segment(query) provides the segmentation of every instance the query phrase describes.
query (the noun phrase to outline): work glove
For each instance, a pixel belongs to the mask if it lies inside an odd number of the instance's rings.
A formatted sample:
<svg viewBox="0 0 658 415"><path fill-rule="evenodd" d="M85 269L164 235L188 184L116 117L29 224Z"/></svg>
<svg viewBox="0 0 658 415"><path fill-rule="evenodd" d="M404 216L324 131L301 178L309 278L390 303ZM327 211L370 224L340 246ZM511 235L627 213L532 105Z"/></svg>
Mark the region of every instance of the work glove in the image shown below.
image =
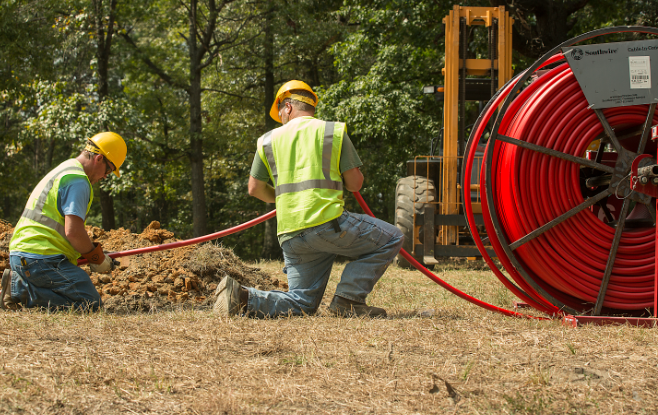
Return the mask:
<svg viewBox="0 0 658 415"><path fill-rule="evenodd" d="M104 255L104 259L102 263L100 264L90 264L90 269L92 272L99 273L107 273L115 269L116 265L115 261L112 260L108 255Z"/></svg>
<svg viewBox="0 0 658 415"><path fill-rule="evenodd" d="M90 262L90 271L97 273L106 273L111 271L117 266L118 262L115 261L103 252L102 247L100 243L95 242L94 244L95 248L91 251L81 256L86 259Z"/></svg>

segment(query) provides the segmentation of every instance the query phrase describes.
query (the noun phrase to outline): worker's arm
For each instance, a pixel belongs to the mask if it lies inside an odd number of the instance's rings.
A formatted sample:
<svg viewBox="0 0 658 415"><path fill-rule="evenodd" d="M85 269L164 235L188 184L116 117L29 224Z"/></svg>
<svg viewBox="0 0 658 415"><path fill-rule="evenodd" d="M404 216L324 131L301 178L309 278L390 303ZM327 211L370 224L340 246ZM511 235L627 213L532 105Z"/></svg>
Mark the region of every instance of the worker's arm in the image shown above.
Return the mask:
<svg viewBox="0 0 658 415"><path fill-rule="evenodd" d="M65 215L65 233L68 240L76 251L82 254L92 251L95 247L89 237L85 229L83 220L78 215Z"/></svg>
<svg viewBox="0 0 658 415"><path fill-rule="evenodd" d="M273 187L266 182L257 179L250 175L248 185L248 194L268 203L275 203L275 191Z"/></svg>
<svg viewBox="0 0 658 415"><path fill-rule="evenodd" d="M344 184L345 189L351 192L358 192L362 188L363 180L364 182L364 177L360 170L361 169L357 167L348 170L342 173Z"/></svg>

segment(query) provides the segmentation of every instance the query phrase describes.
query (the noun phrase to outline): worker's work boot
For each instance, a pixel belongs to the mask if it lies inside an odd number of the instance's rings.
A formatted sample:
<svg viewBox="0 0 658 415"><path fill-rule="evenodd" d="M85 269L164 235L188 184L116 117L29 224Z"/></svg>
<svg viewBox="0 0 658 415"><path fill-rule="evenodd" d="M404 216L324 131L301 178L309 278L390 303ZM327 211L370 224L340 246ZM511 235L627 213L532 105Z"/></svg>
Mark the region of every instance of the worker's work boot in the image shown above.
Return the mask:
<svg viewBox="0 0 658 415"><path fill-rule="evenodd" d="M352 316L360 317L383 318L387 316L386 310L382 308L370 306L366 305L366 304L353 301L335 295L329 306L329 312L334 315L345 317L354 317Z"/></svg>
<svg viewBox="0 0 658 415"><path fill-rule="evenodd" d="M21 304L13 300L11 296L11 269L8 268L4 270L2 278L0 284L0 308L5 309L12 310L16 310L21 308Z"/></svg>
<svg viewBox="0 0 658 415"><path fill-rule="evenodd" d="M222 316L228 317L240 314L242 310L246 305L241 300L241 286L235 280L228 276L226 276L217 287L215 292L217 298L213 308L214 311Z"/></svg>

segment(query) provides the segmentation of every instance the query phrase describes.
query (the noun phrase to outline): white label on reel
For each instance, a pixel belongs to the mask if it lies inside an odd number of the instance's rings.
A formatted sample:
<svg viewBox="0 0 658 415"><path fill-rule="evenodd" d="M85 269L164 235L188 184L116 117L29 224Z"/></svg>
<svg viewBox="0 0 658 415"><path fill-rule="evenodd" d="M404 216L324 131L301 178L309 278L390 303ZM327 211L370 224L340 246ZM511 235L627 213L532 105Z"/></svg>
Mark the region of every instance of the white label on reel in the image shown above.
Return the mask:
<svg viewBox="0 0 658 415"><path fill-rule="evenodd" d="M629 56L630 82L630 89L651 89L651 81L650 56Z"/></svg>

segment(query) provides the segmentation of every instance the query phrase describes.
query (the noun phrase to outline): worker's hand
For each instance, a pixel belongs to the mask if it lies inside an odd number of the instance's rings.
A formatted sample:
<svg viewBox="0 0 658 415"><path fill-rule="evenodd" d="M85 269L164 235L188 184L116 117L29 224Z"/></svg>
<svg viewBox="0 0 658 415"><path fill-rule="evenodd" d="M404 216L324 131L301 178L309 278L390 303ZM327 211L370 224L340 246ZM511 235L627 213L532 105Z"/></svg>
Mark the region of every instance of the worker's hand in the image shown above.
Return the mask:
<svg viewBox="0 0 658 415"><path fill-rule="evenodd" d="M90 262L90 264L101 264L105 259L105 255L102 248L101 244L97 242L93 242L94 249L86 253L83 253L81 256Z"/></svg>
<svg viewBox="0 0 658 415"><path fill-rule="evenodd" d="M113 270L116 266L116 262L108 255L104 255L103 263L97 264L90 264L90 268L92 272L99 273L107 273Z"/></svg>
<svg viewBox="0 0 658 415"><path fill-rule="evenodd" d="M103 252L102 247L100 243L95 242L94 245L95 246L93 250L81 256L86 259L90 262L90 268L92 272L103 273L109 272L114 269L117 265L115 261Z"/></svg>

